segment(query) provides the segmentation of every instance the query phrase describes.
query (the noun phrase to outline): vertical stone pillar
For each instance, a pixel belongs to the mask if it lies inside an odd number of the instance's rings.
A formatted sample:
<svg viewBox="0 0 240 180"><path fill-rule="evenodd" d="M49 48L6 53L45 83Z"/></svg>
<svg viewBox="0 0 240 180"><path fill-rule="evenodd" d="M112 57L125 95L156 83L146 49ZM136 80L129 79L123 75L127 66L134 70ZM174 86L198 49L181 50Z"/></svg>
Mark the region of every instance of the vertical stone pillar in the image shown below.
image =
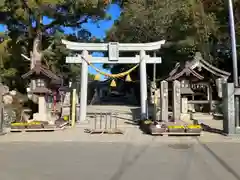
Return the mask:
<svg viewBox="0 0 240 180"><path fill-rule="evenodd" d="M80 97L81 95L80 100L80 119L79 117L80 122L86 120L87 108L87 96L88 80L88 65L86 61L85 60L89 60L89 56L88 51L85 50L82 52L82 56L84 59L86 59L82 61L81 76L81 88Z"/></svg>
<svg viewBox="0 0 240 180"><path fill-rule="evenodd" d="M45 97L40 95L38 99L38 113L41 115L46 116L47 115L47 111L46 107L47 109L46 104Z"/></svg>
<svg viewBox="0 0 240 180"><path fill-rule="evenodd" d="M210 110L210 114L212 114L213 110L213 105L212 96L213 90L211 84L209 87L209 104Z"/></svg>
<svg viewBox="0 0 240 180"><path fill-rule="evenodd" d="M3 132L3 127L4 119L3 114L4 112L3 111L4 107L3 102L3 95L4 89L3 91L3 87L0 83L0 136Z"/></svg>
<svg viewBox="0 0 240 180"><path fill-rule="evenodd" d="M207 99L209 102L209 112L212 113L212 107L213 109L212 100L212 88L210 82L207 86Z"/></svg>
<svg viewBox="0 0 240 180"><path fill-rule="evenodd" d="M216 78L216 83L218 95L218 97L222 98L223 96L223 88L222 90L223 86L223 83L224 85L227 81L227 79L225 78L218 78L217 80Z"/></svg>
<svg viewBox="0 0 240 180"><path fill-rule="evenodd" d="M217 78L216 80L216 84L218 95L218 97L222 98L222 89L223 79L225 78Z"/></svg>
<svg viewBox="0 0 240 180"><path fill-rule="evenodd" d="M157 89L156 94L156 120L161 120L161 100L160 96L161 98L161 93L160 89L161 88Z"/></svg>
<svg viewBox="0 0 240 180"><path fill-rule="evenodd" d="M210 98L210 84L208 84L207 87L207 99L209 102Z"/></svg>
<svg viewBox="0 0 240 180"><path fill-rule="evenodd" d="M147 115L147 82L146 65L146 55L144 50L143 49L140 53L140 85L141 101L141 119L145 119Z"/></svg>
<svg viewBox="0 0 240 180"><path fill-rule="evenodd" d="M231 135L236 133L235 120L235 110L234 93L235 89L234 88L234 84L232 83L227 83L223 84L223 104L224 119L223 122L223 129L225 133Z"/></svg>
<svg viewBox="0 0 240 180"><path fill-rule="evenodd" d="M72 100L71 115L71 126L74 127L75 126L76 118L76 108L77 110L76 106L77 102L76 104L76 89L73 89L72 94ZM81 115L81 112L80 113Z"/></svg>
<svg viewBox="0 0 240 180"><path fill-rule="evenodd" d="M188 99L184 97L185 98L181 98L181 113L186 114L188 113Z"/></svg>
<svg viewBox="0 0 240 180"><path fill-rule="evenodd" d="M173 101L172 105L173 107L173 118L174 122L176 120L180 120L181 112L181 95L180 90L181 86L179 81L175 80L174 82L173 80L173 99L172 97Z"/></svg>
<svg viewBox="0 0 240 180"><path fill-rule="evenodd" d="M159 120L168 121L168 82L166 81L161 81L160 88L160 97L161 113L161 119Z"/></svg>

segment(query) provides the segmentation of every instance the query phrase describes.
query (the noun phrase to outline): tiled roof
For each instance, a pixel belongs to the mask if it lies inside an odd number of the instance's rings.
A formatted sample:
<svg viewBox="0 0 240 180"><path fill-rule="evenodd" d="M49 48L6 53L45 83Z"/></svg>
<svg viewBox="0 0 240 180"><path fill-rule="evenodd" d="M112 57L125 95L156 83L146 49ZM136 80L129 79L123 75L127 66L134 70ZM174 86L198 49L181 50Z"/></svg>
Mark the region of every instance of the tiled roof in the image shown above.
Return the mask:
<svg viewBox="0 0 240 180"><path fill-rule="evenodd" d="M197 52L196 53L193 60L189 62L190 61L185 62L185 64L184 65L179 63L177 64L176 65L174 69L170 72L168 78L165 80L170 81L176 80L180 77L184 75L188 75L191 74L198 78L198 79L202 80L204 77L195 71L195 68L200 67L201 67L218 77L225 78L227 79L230 75L230 73L219 69L215 67L206 61L202 58L201 53Z"/></svg>

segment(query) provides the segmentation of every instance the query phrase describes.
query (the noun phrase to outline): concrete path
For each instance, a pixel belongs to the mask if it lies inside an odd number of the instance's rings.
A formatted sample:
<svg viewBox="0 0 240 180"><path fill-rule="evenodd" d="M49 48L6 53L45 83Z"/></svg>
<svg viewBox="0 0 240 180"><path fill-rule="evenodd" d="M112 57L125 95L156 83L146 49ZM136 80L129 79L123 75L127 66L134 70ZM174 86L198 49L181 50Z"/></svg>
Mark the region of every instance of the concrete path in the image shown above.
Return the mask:
<svg viewBox="0 0 240 180"><path fill-rule="evenodd" d="M200 137L154 137L145 135L136 127L124 128L124 135L90 135L83 132L83 128L66 129L65 131L30 133L14 133L3 136L0 136L0 180L81 180L147 180L145 179L157 180L161 179L168 180L240 180L240 159L239 155L240 149L240 139L237 137L225 137L218 134L205 133Z"/></svg>

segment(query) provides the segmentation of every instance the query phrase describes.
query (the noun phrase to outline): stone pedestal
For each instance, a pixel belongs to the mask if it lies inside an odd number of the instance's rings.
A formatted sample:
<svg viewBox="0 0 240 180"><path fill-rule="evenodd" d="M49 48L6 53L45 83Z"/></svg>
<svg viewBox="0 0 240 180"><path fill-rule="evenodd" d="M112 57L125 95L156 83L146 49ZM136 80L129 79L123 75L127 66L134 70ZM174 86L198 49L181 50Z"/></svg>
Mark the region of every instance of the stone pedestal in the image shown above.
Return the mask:
<svg viewBox="0 0 240 180"><path fill-rule="evenodd" d="M182 113L180 117L180 120L186 122L187 123L191 123L191 115L187 113Z"/></svg>
<svg viewBox="0 0 240 180"><path fill-rule="evenodd" d="M33 116L33 120L42 121L46 121L50 124L54 124L55 120L50 116L52 115L48 113L47 108L46 101L44 96L39 96L38 101L38 113L34 113Z"/></svg>
<svg viewBox="0 0 240 180"><path fill-rule="evenodd" d="M46 101L44 96L39 96L38 101L38 108L39 114L46 115L47 113L46 105Z"/></svg>

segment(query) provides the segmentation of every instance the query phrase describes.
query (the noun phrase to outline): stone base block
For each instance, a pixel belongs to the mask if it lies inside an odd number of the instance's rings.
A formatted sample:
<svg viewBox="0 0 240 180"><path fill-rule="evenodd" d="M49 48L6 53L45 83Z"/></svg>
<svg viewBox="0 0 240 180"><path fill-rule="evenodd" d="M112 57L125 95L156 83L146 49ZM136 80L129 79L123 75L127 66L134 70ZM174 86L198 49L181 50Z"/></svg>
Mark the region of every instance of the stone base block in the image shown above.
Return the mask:
<svg viewBox="0 0 240 180"><path fill-rule="evenodd" d="M190 114L184 114L182 113L180 117L180 121L181 120L186 122L191 121L191 117Z"/></svg>

